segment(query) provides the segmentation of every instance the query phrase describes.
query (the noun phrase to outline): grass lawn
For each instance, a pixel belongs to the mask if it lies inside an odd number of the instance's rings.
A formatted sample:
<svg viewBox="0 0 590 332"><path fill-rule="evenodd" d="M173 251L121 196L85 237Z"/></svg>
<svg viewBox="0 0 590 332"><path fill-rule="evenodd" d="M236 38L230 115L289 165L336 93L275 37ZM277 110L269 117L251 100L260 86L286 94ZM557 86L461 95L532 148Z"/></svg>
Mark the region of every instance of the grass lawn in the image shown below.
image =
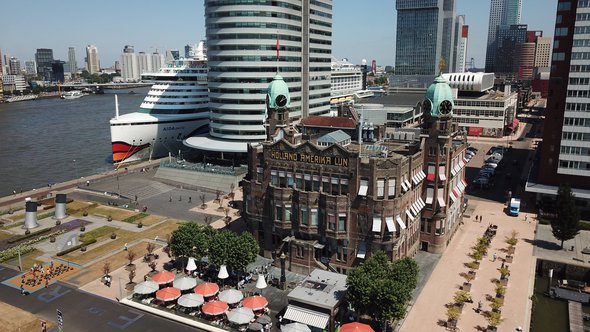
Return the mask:
<svg viewBox="0 0 590 332"><path fill-rule="evenodd" d="M101 277L104 275L103 270L104 263L108 261L110 263L111 271L113 271L119 268L128 264L127 256L127 252L123 251L116 253L85 268L79 272L83 275L75 279L77 283L76 286L80 286L84 285ZM140 257L146 252L146 242L141 242L133 246L129 247L129 250L137 253L138 255L136 259ZM72 278L76 277L72 274ZM88 252L91 253L92 251Z"/></svg>
<svg viewBox="0 0 590 332"><path fill-rule="evenodd" d="M109 215L115 220L123 220L139 213L131 211L124 209L113 207L98 205L88 210L89 214L100 215L98 216L108 217Z"/></svg>
<svg viewBox="0 0 590 332"><path fill-rule="evenodd" d="M150 226L154 224L164 220L168 218L162 216L156 215L148 215L148 216L141 219L140 220L143 224L145 226ZM137 224L138 221L135 221L134 224Z"/></svg>
<svg viewBox="0 0 590 332"><path fill-rule="evenodd" d="M66 206L67 209L76 210L82 210L82 209L90 207L94 203L79 201L73 201L69 203Z"/></svg>
<svg viewBox="0 0 590 332"><path fill-rule="evenodd" d="M17 227L24 225L24 221L21 222L13 223L6 225L5 225L0 228L5 229L9 229Z"/></svg>
<svg viewBox="0 0 590 332"><path fill-rule="evenodd" d="M101 238L97 238L97 243L90 246L89 250L85 252L77 251L72 252L65 255L60 258L82 265L113 252L119 251L123 248L125 243L129 243L143 238L152 239L157 236L162 239L179 227L178 220L168 220L168 221L138 233L124 230L116 230L117 238L113 240L109 238L110 233ZM141 255L146 252L144 245L136 252ZM122 265L117 266L114 262L111 262L112 270L121 267ZM111 261L111 256L105 259Z"/></svg>
<svg viewBox="0 0 590 332"><path fill-rule="evenodd" d="M25 214L19 214L17 215L12 215L7 218L8 219L14 222L16 221L23 220L25 216Z"/></svg>
<svg viewBox="0 0 590 332"><path fill-rule="evenodd" d="M0 232L0 240L3 240L11 237L15 235L7 232L1 231Z"/></svg>
<svg viewBox="0 0 590 332"><path fill-rule="evenodd" d="M80 241L85 242L85 239L89 239L94 238L98 239L105 236L110 236L111 233L119 229L120 228L108 226L102 226L100 227L95 229L84 233L80 236Z"/></svg>
<svg viewBox="0 0 590 332"><path fill-rule="evenodd" d="M2 312L2 316L0 318L0 324L4 331L40 331L40 319L46 320L47 331L51 331L56 325L55 322L46 319L40 316L35 315L19 308L5 303L0 302L0 312Z"/></svg>
<svg viewBox="0 0 590 332"><path fill-rule="evenodd" d="M23 267L23 270L27 270L33 267L34 264L42 264L43 262L39 260L35 259L44 253L44 252L35 249L27 254L21 255L21 259ZM4 263L17 267L18 267L19 264L18 257L9 260Z"/></svg>

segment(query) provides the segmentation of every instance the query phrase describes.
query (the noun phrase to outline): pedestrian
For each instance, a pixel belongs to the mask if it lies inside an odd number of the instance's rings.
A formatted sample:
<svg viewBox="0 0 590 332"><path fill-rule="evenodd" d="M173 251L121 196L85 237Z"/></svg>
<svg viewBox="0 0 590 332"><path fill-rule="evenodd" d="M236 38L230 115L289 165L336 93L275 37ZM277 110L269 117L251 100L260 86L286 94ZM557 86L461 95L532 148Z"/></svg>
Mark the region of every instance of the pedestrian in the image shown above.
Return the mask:
<svg viewBox="0 0 590 332"><path fill-rule="evenodd" d="M179 196L179 201L182 201L182 196Z"/></svg>
<svg viewBox="0 0 590 332"><path fill-rule="evenodd" d="M527 217L528 217L525 213L525 217L524 221L526 222L527 221Z"/></svg>
<svg viewBox="0 0 590 332"><path fill-rule="evenodd" d="M134 195L135 202L137 202L138 198L138 196L136 195Z"/></svg>
<svg viewBox="0 0 590 332"><path fill-rule="evenodd" d="M172 202L172 197L170 195L169 200L169 202Z"/></svg>
<svg viewBox="0 0 590 332"><path fill-rule="evenodd" d="M481 311L483 307L482 301L480 301L478 302L477 311L478 313L481 312Z"/></svg>
<svg viewBox="0 0 590 332"><path fill-rule="evenodd" d="M497 257L496 253L494 253L493 256L493 262L495 262Z"/></svg>
<svg viewBox="0 0 590 332"><path fill-rule="evenodd" d="M90 181L88 179L86 182L86 186L88 187L90 185Z"/></svg>
<svg viewBox="0 0 590 332"><path fill-rule="evenodd" d="M144 275L144 282L147 281L148 275L146 275L148 274Z"/></svg>
<svg viewBox="0 0 590 332"><path fill-rule="evenodd" d="M191 203L192 201L192 197L189 196L189 201L187 202Z"/></svg>
<svg viewBox="0 0 590 332"><path fill-rule="evenodd" d="M503 259L502 261L501 268L503 269L505 265L505 261Z"/></svg>
<svg viewBox="0 0 590 332"><path fill-rule="evenodd" d="M279 327L282 323L282 319L283 319L282 315L279 315L278 319L279 325Z"/></svg>
<svg viewBox="0 0 590 332"><path fill-rule="evenodd" d="M484 220L482 220L483 216L480 215L479 221L480 223Z"/></svg>
<svg viewBox="0 0 590 332"><path fill-rule="evenodd" d="M124 251L127 251L128 249L128 245L126 242L124 245Z"/></svg>
<svg viewBox="0 0 590 332"><path fill-rule="evenodd" d="M13 190L13 195L16 196L16 192L17 194L16 190Z"/></svg>

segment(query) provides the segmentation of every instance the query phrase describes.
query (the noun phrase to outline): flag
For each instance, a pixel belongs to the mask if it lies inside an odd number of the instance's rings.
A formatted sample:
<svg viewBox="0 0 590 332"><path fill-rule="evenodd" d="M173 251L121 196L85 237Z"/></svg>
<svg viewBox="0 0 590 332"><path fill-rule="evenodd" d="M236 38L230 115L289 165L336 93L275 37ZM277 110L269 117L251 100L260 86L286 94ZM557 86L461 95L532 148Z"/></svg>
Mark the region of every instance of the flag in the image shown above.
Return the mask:
<svg viewBox="0 0 590 332"><path fill-rule="evenodd" d="M276 47L277 55L277 61L279 58L279 53L280 47L279 38L279 34L277 33Z"/></svg>

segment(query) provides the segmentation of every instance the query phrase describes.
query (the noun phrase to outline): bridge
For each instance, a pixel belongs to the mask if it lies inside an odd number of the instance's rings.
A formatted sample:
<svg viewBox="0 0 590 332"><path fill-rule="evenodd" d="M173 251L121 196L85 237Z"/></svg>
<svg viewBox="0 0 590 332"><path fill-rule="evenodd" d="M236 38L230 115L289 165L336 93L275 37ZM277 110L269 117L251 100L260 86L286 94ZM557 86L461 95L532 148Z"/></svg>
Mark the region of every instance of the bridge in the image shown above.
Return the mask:
<svg viewBox="0 0 590 332"><path fill-rule="evenodd" d="M142 87L148 87L154 84L153 82L149 83L149 82L125 83L116 83L110 82L112 83L84 83L80 84L74 83L60 84L61 88L76 89L80 88L80 89L84 88L103 89L128 89Z"/></svg>

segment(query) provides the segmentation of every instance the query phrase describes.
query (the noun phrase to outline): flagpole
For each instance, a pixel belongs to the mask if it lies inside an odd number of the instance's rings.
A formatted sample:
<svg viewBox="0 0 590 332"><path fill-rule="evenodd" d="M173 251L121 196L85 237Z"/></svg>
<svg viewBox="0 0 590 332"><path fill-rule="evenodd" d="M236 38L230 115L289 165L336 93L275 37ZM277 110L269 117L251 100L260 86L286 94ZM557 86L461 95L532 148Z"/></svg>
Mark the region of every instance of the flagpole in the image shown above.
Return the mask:
<svg viewBox="0 0 590 332"><path fill-rule="evenodd" d="M277 39L276 43L277 61L277 75L279 72L279 60L280 56L279 52L280 48L279 37L279 31L277 31Z"/></svg>

